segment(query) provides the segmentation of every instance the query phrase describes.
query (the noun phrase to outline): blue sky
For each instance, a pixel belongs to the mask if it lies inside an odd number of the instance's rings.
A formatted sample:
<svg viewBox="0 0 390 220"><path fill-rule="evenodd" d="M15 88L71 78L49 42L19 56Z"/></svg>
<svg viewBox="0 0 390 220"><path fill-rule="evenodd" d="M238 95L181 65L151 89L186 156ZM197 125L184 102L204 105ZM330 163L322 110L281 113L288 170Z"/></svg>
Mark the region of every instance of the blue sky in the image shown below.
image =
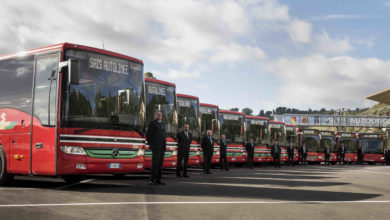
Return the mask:
<svg viewBox="0 0 390 220"><path fill-rule="evenodd" d="M39 47L66 41L101 48L103 40L106 49L143 59L145 64L145 71L153 72L157 78L176 83L178 92L199 96L201 102L216 104L225 109L236 107L242 108L249 107L257 114L260 109L270 110L279 106L284 106L303 109L371 107L375 102L364 99L365 96L390 87L390 30L387 25L390 20L390 0L363 1L353 0L346 1L262 0L197 1L193 0L107 1L88 0L84 1L30 1L24 0L18 1L4 0L0 9L0 55Z"/></svg>

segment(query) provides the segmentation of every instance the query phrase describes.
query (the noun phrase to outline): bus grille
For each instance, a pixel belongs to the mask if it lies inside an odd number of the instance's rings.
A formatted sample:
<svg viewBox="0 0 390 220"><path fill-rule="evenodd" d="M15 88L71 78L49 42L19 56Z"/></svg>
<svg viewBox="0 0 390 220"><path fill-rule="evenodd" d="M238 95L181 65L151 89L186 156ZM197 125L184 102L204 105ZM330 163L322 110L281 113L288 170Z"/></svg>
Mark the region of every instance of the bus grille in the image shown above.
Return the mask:
<svg viewBox="0 0 390 220"><path fill-rule="evenodd" d="M84 148L88 156L92 158L107 159L128 159L137 157L138 149L134 149L120 148L118 149L119 153L118 156L114 157L113 154L113 148Z"/></svg>

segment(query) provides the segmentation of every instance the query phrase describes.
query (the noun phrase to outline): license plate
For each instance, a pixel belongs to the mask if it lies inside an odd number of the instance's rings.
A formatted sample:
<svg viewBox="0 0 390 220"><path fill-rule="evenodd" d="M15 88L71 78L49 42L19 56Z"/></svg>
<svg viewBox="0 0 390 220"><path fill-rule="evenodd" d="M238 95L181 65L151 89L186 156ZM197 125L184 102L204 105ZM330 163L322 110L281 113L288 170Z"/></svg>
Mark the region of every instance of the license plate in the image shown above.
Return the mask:
<svg viewBox="0 0 390 220"><path fill-rule="evenodd" d="M232 161L235 161L237 159L235 158L231 158Z"/></svg>
<svg viewBox="0 0 390 220"><path fill-rule="evenodd" d="M109 163L109 168L118 169L116 168L121 168L121 164L119 163Z"/></svg>

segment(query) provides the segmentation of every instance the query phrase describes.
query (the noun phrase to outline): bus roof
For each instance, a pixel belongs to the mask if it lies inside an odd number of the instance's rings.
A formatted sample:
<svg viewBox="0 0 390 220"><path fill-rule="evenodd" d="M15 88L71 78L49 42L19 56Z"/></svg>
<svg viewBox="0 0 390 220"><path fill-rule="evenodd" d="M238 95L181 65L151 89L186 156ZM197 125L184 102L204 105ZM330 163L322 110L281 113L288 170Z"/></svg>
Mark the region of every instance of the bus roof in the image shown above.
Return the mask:
<svg viewBox="0 0 390 220"><path fill-rule="evenodd" d="M282 124L286 124L283 122L275 121L271 121L270 119L269 123L275 123Z"/></svg>
<svg viewBox="0 0 390 220"><path fill-rule="evenodd" d="M177 86L173 83L171 83L169 82L156 79L150 78L145 77L145 81L155 83L162 84L174 87L175 87Z"/></svg>
<svg viewBox="0 0 390 220"><path fill-rule="evenodd" d="M210 104L204 103L200 103L200 106L206 106L210 107L219 108L219 106L217 105Z"/></svg>
<svg viewBox="0 0 390 220"><path fill-rule="evenodd" d="M180 94L178 93L177 95L178 97L187 98L199 100L200 99L196 96L193 96L184 94Z"/></svg>
<svg viewBox="0 0 390 220"><path fill-rule="evenodd" d="M235 114L242 115L246 115L243 113L233 111L223 110L219 110L220 113Z"/></svg>
<svg viewBox="0 0 390 220"><path fill-rule="evenodd" d="M269 119L264 117L252 116L245 116L245 118L252 119L256 119L265 120L269 121Z"/></svg>
<svg viewBox="0 0 390 220"><path fill-rule="evenodd" d="M81 45L64 42L62 43L56 44L48 46L35 49L32 49L27 51L23 51L16 53L0 56L0 60L2 60L12 58L39 53L50 51L58 50L62 50L66 49L75 48L83 50L86 50L111 56L117 57L129 60L131 60L138 63L143 64L143 61L139 59L125 55L110 51Z"/></svg>

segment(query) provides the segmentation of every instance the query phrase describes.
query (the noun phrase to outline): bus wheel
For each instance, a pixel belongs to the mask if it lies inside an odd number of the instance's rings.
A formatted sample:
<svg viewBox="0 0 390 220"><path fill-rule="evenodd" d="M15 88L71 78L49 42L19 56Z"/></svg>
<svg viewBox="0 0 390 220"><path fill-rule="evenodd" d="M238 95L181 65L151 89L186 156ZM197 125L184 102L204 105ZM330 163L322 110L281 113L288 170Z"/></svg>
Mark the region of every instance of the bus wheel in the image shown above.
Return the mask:
<svg viewBox="0 0 390 220"><path fill-rule="evenodd" d="M84 176L76 175L64 175L62 176L61 176L64 181L69 184L77 183L83 180L84 178Z"/></svg>
<svg viewBox="0 0 390 220"><path fill-rule="evenodd" d="M0 186L7 185L9 185L13 180L13 175L7 173L6 160L6 158L4 150L2 146L0 144Z"/></svg>

